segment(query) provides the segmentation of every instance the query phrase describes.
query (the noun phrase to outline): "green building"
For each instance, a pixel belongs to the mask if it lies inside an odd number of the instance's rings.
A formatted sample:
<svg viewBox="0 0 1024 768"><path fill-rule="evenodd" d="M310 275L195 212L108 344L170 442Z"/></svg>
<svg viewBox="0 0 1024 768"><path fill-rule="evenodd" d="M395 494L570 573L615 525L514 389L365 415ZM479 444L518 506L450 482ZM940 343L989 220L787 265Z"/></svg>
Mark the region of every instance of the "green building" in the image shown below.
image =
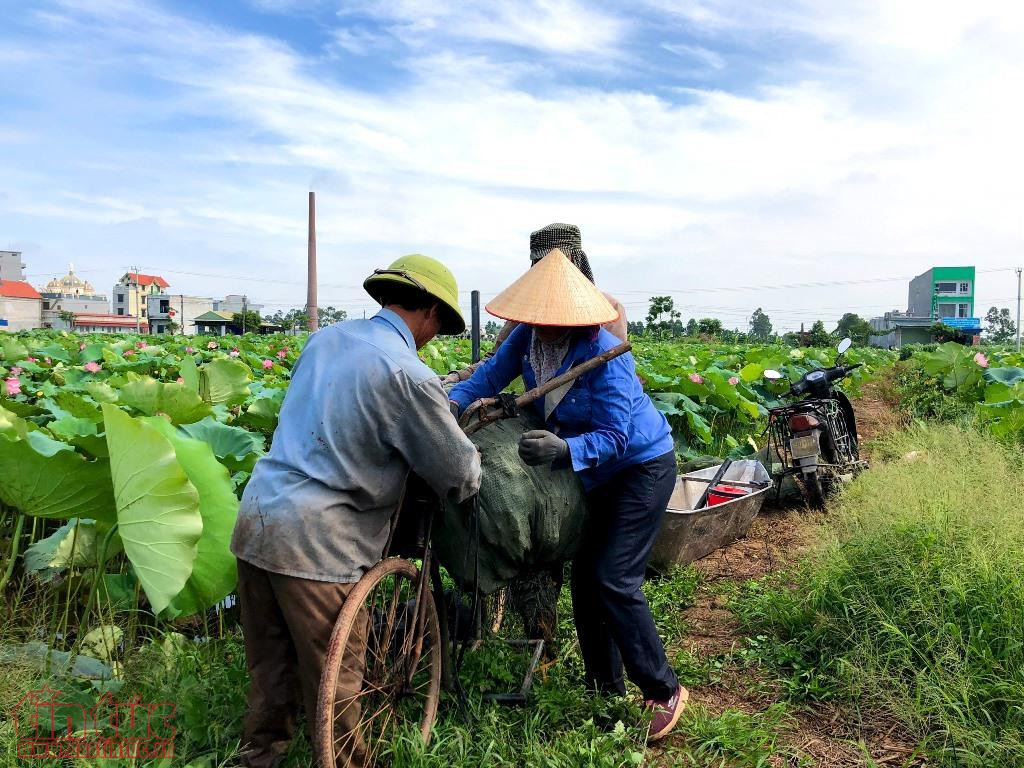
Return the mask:
<svg viewBox="0 0 1024 768"><path fill-rule="evenodd" d="M875 318L870 322L876 334L870 338L873 345L887 347L899 347L911 343L926 343L932 340L931 329L934 324L940 321L969 335L979 336L981 329L981 322L974 312L975 282L975 267L970 266L954 267L935 267L916 277L910 282L908 296L908 309L906 313L897 311L886 313L884 317Z"/></svg>
<svg viewBox="0 0 1024 768"><path fill-rule="evenodd" d="M950 319L961 320L977 319L974 314L975 267L935 267L913 279L910 283L908 305L908 315L915 317L928 317L932 322L945 321ZM980 331L980 320L976 325Z"/></svg>

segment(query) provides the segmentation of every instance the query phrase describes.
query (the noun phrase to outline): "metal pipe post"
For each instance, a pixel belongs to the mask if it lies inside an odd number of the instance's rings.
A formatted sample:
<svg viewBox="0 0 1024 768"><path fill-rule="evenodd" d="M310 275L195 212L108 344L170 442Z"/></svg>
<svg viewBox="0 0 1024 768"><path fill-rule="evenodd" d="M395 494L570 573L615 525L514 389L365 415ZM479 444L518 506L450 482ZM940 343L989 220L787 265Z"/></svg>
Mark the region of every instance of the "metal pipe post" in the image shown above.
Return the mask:
<svg viewBox="0 0 1024 768"><path fill-rule="evenodd" d="M308 239L307 262L307 303L306 308L308 319L308 330L312 332L318 330L317 303L317 274L316 251L315 202L315 193L310 190L308 208Z"/></svg>
<svg viewBox="0 0 1024 768"><path fill-rule="evenodd" d="M479 362L481 357L480 352L481 333L480 318L480 292L474 289L471 293L471 328L472 350L472 363Z"/></svg>
<svg viewBox="0 0 1024 768"><path fill-rule="evenodd" d="M1021 306L1022 296L1021 292L1022 274L1023 269L1019 266L1016 270L1018 280L1017 301L1016 330L1016 350L1019 354L1021 350Z"/></svg>

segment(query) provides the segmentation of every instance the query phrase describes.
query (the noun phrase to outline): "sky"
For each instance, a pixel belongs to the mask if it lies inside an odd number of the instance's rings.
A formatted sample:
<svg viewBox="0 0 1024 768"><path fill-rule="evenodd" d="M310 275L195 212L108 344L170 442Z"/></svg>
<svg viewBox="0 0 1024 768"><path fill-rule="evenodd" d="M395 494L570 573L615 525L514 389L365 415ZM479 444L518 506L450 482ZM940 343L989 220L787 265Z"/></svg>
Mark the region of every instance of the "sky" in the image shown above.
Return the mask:
<svg viewBox="0 0 1024 768"><path fill-rule="evenodd" d="M68 263L105 293L130 266L165 276L174 292L205 296L244 293L270 311L304 305L307 192L317 192L320 301L359 316L375 307L360 287L365 275L405 253L422 251L454 270L466 305L474 287L488 300L527 269L529 232L555 220L580 225L597 283L622 301L631 319L643 319L650 295L672 295L683 318L717 316L729 327L745 328L751 311L761 306L780 331L854 311L866 317L906 307L908 279L932 266L972 264L978 268L976 314L1016 301L1016 267L1024 258L1024 2L905 0L742 2L738 0L635 0L615 3L574 0L138 0L0 0L0 248L22 249L34 285L66 272Z"/></svg>

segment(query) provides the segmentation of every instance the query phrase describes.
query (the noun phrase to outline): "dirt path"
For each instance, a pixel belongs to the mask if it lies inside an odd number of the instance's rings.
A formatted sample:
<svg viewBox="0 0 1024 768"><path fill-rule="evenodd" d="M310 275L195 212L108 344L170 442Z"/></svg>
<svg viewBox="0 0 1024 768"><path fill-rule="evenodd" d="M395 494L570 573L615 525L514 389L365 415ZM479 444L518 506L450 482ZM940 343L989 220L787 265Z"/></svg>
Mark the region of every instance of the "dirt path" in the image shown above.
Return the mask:
<svg viewBox="0 0 1024 768"><path fill-rule="evenodd" d="M722 593L726 582L740 583L793 567L813 545L820 516L805 509L781 509L765 507L747 536L694 564L702 576L696 604L685 612L690 631L680 646L703 660L727 658L730 653L745 648L746 640ZM776 766L807 764L840 768L870 766L899 766L924 765L920 761L907 762L913 754L914 742L903 731L898 722L887 713L857 711L829 704L820 704L810 708L789 707L795 719L792 730L785 735L785 742L799 754L799 758L777 758ZM758 678L757 672L726 662L719 680L691 691L691 701L702 704L713 715L730 708L753 714L761 712L781 698L770 682ZM865 384L855 403L862 443L900 427L902 420L894 408L894 400L889 383L883 379Z"/></svg>

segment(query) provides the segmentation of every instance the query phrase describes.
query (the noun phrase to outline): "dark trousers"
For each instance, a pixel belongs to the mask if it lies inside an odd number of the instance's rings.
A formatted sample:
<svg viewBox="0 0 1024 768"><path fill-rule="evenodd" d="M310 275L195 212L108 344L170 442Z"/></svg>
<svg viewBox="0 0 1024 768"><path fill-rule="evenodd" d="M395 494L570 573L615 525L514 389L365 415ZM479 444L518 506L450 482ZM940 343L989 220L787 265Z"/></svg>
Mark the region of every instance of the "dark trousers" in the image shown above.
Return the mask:
<svg viewBox="0 0 1024 768"><path fill-rule="evenodd" d="M589 687L601 692L624 695L623 664L629 677L641 690L645 699L667 700L676 692L678 681L669 663L647 602L641 590L647 563L675 484L676 470L674 452L619 471L610 481L588 493L589 515L572 571L572 596L575 621Z"/></svg>
<svg viewBox="0 0 1024 768"><path fill-rule="evenodd" d="M242 764L248 768L276 768L282 761L295 732L298 713L304 708L311 742L314 738L318 692L324 659L334 625L343 604L354 584L319 582L272 573L239 559L237 565L239 578L238 590L247 662L251 683L243 725ZM338 680L337 702L349 701L362 690L366 632L355 632L350 638L346 659ZM358 727L360 716L358 705L350 704L335 719L336 734L344 734ZM350 754L338 756L337 767L357 768L364 765L360 738L353 743Z"/></svg>

